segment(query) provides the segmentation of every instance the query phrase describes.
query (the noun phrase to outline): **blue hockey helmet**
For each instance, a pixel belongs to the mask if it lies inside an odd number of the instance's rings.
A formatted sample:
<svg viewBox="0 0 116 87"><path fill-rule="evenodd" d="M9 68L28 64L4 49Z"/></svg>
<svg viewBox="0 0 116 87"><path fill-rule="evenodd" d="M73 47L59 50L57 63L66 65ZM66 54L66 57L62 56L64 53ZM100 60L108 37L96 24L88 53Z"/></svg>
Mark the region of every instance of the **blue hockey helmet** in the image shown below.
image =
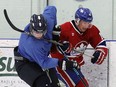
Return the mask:
<svg viewBox="0 0 116 87"><path fill-rule="evenodd" d="M80 7L76 12L75 15L75 19L79 18L79 19L84 21L87 22L92 22L93 19L92 12L87 8Z"/></svg>
<svg viewBox="0 0 116 87"><path fill-rule="evenodd" d="M31 29L36 31L40 33L44 33L47 29L47 24L45 19L42 14L38 15L34 14L31 16L30 23Z"/></svg>

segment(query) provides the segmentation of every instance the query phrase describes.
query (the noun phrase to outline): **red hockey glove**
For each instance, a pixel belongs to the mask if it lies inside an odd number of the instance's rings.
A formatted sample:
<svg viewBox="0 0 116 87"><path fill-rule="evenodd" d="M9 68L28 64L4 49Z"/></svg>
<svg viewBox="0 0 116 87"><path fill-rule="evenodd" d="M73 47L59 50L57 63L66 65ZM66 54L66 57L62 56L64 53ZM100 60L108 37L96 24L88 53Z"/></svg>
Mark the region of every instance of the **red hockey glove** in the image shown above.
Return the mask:
<svg viewBox="0 0 116 87"><path fill-rule="evenodd" d="M75 68L78 68L78 65L76 61L65 60L63 59L64 60L59 60L58 62L58 66L63 70Z"/></svg>
<svg viewBox="0 0 116 87"><path fill-rule="evenodd" d="M95 57L91 59L91 62L94 64L95 63L99 65L102 64L102 63L106 57L107 55L107 48L101 48L103 49L98 49L94 52L93 57Z"/></svg>

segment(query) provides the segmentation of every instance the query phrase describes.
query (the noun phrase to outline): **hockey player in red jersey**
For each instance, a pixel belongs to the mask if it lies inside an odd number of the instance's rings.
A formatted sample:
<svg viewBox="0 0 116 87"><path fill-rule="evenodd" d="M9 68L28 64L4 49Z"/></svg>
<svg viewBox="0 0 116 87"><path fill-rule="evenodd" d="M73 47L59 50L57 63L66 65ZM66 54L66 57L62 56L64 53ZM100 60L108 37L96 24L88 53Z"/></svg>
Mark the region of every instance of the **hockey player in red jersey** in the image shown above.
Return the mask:
<svg viewBox="0 0 116 87"><path fill-rule="evenodd" d="M91 58L91 62L94 64L98 64L99 66L103 62L107 55L108 50L106 46L106 42L102 36L101 37L99 29L96 26L91 24L91 23L93 19L92 12L87 8L80 7L75 13L75 20L73 20L69 22L67 22L58 26L55 30L58 30L60 33L57 39L60 42L64 44L66 44L62 47L61 47L70 60L74 60L75 61L79 64L80 68L76 68L82 78L79 78L75 72L71 70L66 70L64 71L57 67L58 75L59 75L59 79L63 81L65 83L66 87L87 87L89 86L87 81L81 71L81 67L84 63L83 57L83 53L86 49L89 44L95 49L95 53L94 51L93 56L95 58ZM55 58L63 59L64 57L61 53L59 49L58 49L56 45L55 47L54 44L51 51L51 55L54 59ZM71 45L67 45L67 41L69 44ZM82 53L80 53L81 50ZM74 51L77 50L76 52ZM78 50L79 52L77 52Z"/></svg>

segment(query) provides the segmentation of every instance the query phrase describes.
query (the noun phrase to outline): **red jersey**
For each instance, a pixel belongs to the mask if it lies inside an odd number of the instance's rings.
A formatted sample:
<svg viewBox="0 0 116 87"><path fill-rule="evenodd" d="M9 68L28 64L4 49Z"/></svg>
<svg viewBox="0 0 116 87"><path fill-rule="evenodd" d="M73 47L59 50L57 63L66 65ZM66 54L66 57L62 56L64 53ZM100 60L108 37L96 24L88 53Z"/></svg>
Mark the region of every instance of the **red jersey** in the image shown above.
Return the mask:
<svg viewBox="0 0 116 87"><path fill-rule="evenodd" d="M60 42L67 41L70 43L70 47L69 48L66 52L66 54L68 54L69 59L72 59L77 61L79 65L83 65L84 63L84 62L83 58L82 53L75 52L74 49L78 50L79 51L83 51L83 53L89 44L94 48L98 47L97 46L103 39L100 34L100 32L97 27L93 25L89 28L83 33L79 31L79 30L76 26L74 20L73 21L64 23L65 24L60 25L61 29L60 38ZM57 47L54 48L54 46L51 52L51 56L54 58L60 58L58 59L64 58L62 54L58 51Z"/></svg>

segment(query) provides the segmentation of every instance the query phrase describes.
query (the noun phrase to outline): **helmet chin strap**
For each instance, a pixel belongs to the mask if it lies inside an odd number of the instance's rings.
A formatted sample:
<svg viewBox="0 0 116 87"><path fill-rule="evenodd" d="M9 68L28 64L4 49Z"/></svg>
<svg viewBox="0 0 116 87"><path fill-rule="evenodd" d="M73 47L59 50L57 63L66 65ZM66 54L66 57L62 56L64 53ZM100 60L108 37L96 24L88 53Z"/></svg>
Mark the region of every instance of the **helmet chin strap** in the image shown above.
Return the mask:
<svg viewBox="0 0 116 87"><path fill-rule="evenodd" d="M45 36L47 32L47 30L45 30L43 34L43 36Z"/></svg>
<svg viewBox="0 0 116 87"><path fill-rule="evenodd" d="M78 27L80 20L81 22L80 18L77 18L75 22L76 27L77 27L79 32L82 33L83 33L79 27L79 25Z"/></svg>
<svg viewBox="0 0 116 87"><path fill-rule="evenodd" d="M80 19L78 17L76 20L76 25L79 25Z"/></svg>

